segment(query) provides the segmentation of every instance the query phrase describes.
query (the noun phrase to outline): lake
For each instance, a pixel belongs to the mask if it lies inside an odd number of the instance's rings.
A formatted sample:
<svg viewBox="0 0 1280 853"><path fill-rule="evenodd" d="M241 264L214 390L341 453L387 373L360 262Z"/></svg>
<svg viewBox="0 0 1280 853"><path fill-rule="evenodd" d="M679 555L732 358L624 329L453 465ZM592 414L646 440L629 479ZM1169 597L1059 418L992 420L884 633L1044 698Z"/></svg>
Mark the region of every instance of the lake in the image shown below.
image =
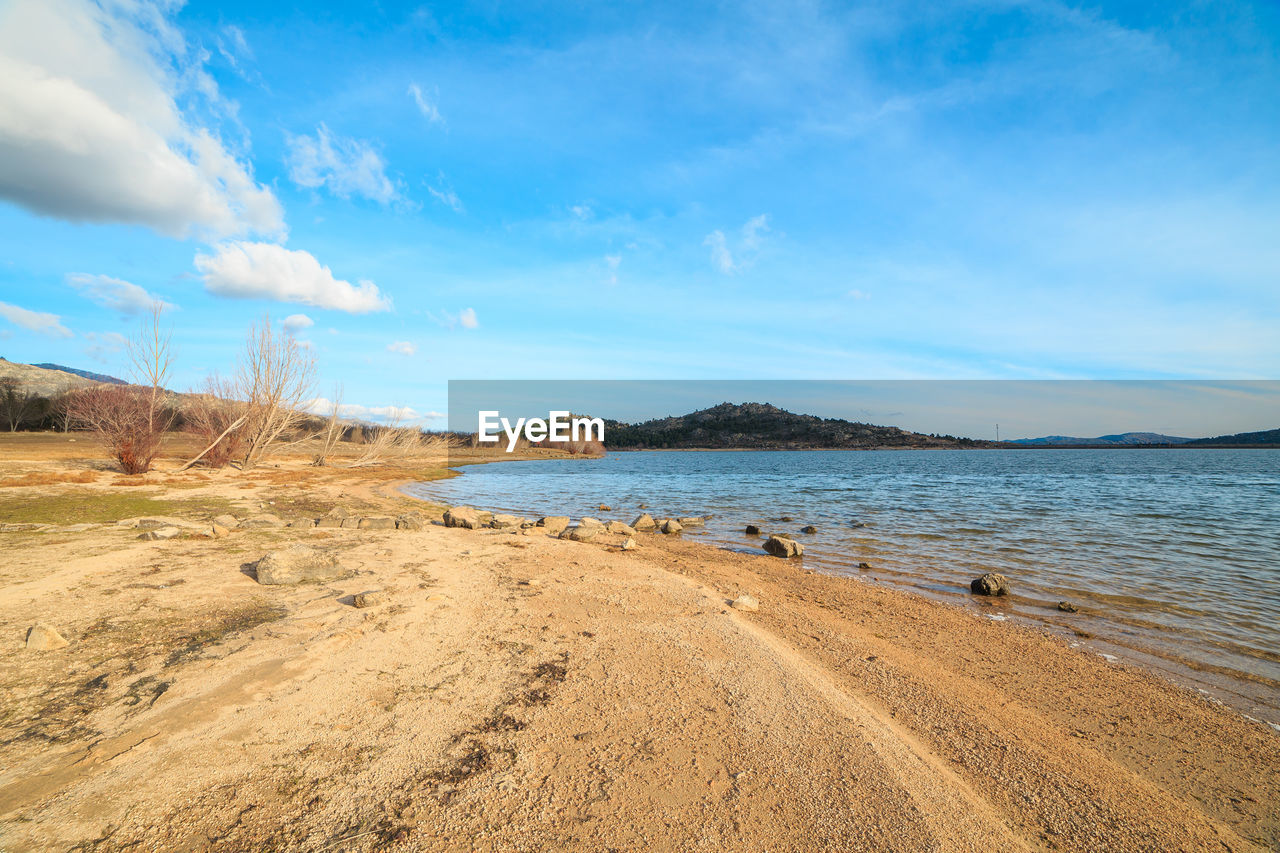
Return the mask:
<svg viewBox="0 0 1280 853"><path fill-rule="evenodd" d="M1280 451L1258 449L1013 450L705 452L624 452L597 459L519 461L467 466L455 479L409 486L409 493L440 501L526 515L589 515L631 522L646 503L652 516L712 515L705 528L681 534L723 547L759 553L762 539L742 533L747 523L759 524L763 532L788 532L805 544L805 567L899 587L969 607L995 618L1034 622L1095 650L1161 669L1260 718L1280 724ZM1015 595L1005 599L981 599L969 594L968 581L989 570L1008 576ZM1059 600L1079 607L1074 615L1057 610ZM798 533L811 523L817 534Z"/></svg>

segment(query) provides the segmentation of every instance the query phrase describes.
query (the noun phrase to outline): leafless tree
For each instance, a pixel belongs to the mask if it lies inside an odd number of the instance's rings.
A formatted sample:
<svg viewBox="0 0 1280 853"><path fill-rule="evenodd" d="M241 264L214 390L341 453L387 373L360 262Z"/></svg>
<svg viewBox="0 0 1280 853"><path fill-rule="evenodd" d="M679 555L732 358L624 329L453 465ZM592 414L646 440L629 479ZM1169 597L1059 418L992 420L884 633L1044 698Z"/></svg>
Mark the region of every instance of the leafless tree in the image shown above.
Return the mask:
<svg viewBox="0 0 1280 853"><path fill-rule="evenodd" d="M24 391L21 382L15 377L0 377L0 415L3 419L10 432L16 432L34 406L36 396L30 392Z"/></svg>
<svg viewBox="0 0 1280 853"><path fill-rule="evenodd" d="M314 466L326 466L334 452L346 429L347 425L340 416L343 393L341 386L336 386L332 403L332 408L325 422L324 430L319 434L321 445L313 460Z"/></svg>
<svg viewBox="0 0 1280 853"><path fill-rule="evenodd" d="M215 375L208 378L200 389L186 397L183 413L187 428L203 441L203 451L183 468L198 463L213 468L222 468L239 455L244 443L248 408L245 402L237 397L235 383Z"/></svg>
<svg viewBox="0 0 1280 853"><path fill-rule="evenodd" d="M315 360L292 336L275 334L268 318L250 328L243 357L235 383L235 395L247 404L242 467L248 469L260 464L276 443L307 416L302 407L312 396L315 373Z"/></svg>

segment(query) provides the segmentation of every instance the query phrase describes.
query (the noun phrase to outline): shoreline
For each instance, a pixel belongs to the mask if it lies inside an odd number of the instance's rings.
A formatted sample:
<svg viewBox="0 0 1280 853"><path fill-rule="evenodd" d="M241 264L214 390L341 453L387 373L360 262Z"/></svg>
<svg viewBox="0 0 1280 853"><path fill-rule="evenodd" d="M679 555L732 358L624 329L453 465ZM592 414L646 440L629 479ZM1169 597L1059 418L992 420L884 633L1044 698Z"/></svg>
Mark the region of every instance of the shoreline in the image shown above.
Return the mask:
<svg viewBox="0 0 1280 853"><path fill-rule="evenodd" d="M996 622L905 592L818 573L791 562L641 533L636 551L619 551L620 536L579 543L526 531L446 529L432 511L418 530L242 526L221 537L148 541L106 517L108 507L150 501L196 526L221 510L245 517L271 507L283 518L316 517L342 505L360 514L392 516L423 504L398 492L414 475L315 469L292 464L245 474L157 474L145 487L74 482L0 489L0 507L82 505L91 496L100 521L1 533L0 546L24 556L0 573L0 682L13 702L0 723L0 847L17 851L83 844L104 850L156 845L216 849L356 850L687 849L708 844L727 850L968 849L1268 849L1280 842L1280 735L1149 672L1089 656L1038 630ZM299 544L334 554L351 574L321 583L264 587L253 576L260 555ZM58 626L71 644L46 653L21 650L21 631L37 619ZM357 608L354 595L380 589L380 602ZM745 592L759 601L757 611L729 606Z"/></svg>

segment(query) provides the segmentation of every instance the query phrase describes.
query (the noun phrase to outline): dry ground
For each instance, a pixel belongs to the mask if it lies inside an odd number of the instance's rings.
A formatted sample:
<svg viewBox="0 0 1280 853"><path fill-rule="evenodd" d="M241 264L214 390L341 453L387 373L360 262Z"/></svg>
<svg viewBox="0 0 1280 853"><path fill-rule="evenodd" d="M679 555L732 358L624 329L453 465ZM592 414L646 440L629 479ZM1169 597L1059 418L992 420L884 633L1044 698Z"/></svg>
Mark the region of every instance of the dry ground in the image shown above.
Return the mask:
<svg viewBox="0 0 1280 853"><path fill-rule="evenodd" d="M1039 850L1254 850L1280 846L1280 735L1154 676L1067 647L1061 640L871 584L808 573L800 562L740 555L648 534L634 552L618 551L616 539L585 544L497 530L235 530L229 537L139 541L117 518L162 514L205 521L219 512L317 515L336 505L378 514L422 505L397 493L396 481L422 472L315 470L290 460L277 470L149 475L138 487L105 470L77 483L92 456L57 438L0 441L1 522L49 521L50 529L0 533L0 850ZM259 586L251 564L266 551L299 541L337 552L352 576L323 585ZM22 648L26 628L36 621L52 623L72 642L66 649L39 653ZM387 591L387 603L357 610L350 596L370 588ZM726 603L744 591L760 599L759 612L734 611Z"/></svg>

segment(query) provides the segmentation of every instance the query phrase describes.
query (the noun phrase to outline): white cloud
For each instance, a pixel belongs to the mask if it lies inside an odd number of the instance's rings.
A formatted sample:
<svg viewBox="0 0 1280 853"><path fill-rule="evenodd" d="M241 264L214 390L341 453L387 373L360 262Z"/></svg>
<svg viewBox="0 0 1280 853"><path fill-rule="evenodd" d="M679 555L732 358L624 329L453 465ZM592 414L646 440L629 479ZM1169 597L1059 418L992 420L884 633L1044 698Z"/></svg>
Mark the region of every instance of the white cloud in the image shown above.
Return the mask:
<svg viewBox="0 0 1280 853"><path fill-rule="evenodd" d="M443 120L436 105L427 98L420 87L415 83L411 83L408 88L408 94L412 97L420 113L431 122L440 122Z"/></svg>
<svg viewBox="0 0 1280 853"><path fill-rule="evenodd" d="M462 327L466 329L473 329L478 328L479 324L475 310L472 308L464 308L459 315L459 322Z"/></svg>
<svg viewBox="0 0 1280 853"><path fill-rule="evenodd" d="M718 229L711 232L704 238L703 245L710 248L710 256L713 266L725 275L731 275L740 271L748 265L758 251L763 240L762 235L769 231L768 218L766 214L761 214L750 219L741 227L736 249L731 249L729 240L723 231ZM735 252L739 255L735 259Z"/></svg>
<svg viewBox="0 0 1280 853"><path fill-rule="evenodd" d="M103 275L96 275L84 273L67 274L67 281L95 303L111 310L130 315L150 312L156 308L172 308L173 306L153 296L141 287L127 281Z"/></svg>
<svg viewBox="0 0 1280 853"><path fill-rule="evenodd" d="M98 333L88 332L84 336L88 343L85 349L85 353L96 361L104 363L108 361L108 357L122 351L127 345L127 340L123 335L113 332Z"/></svg>
<svg viewBox="0 0 1280 853"><path fill-rule="evenodd" d="M719 230L714 230L704 240L702 245L710 247L710 255L713 265L723 274L731 274L737 269L723 232Z"/></svg>
<svg viewBox="0 0 1280 853"><path fill-rule="evenodd" d="M443 328L452 329L461 326L466 329L474 329L479 327L478 316L473 308L465 308L456 315L446 311L425 311L426 316Z"/></svg>
<svg viewBox="0 0 1280 853"><path fill-rule="evenodd" d="M391 304L372 281L360 281L358 285L334 277L330 269L322 265L307 251L287 249L274 244L237 241L218 246L214 255L196 254L194 264L203 276L206 290L217 295L238 298L261 298L338 310L356 314L390 310Z"/></svg>
<svg viewBox="0 0 1280 853"><path fill-rule="evenodd" d="M177 4L90 3L85 0L13 0L0 13L0 196L36 213L76 222L141 224L174 238L193 234L216 239L253 233L275 237L285 234L282 208L270 189L255 182L249 165L233 158L213 131L194 122L179 105L185 97L198 95L223 113L234 113L234 106L222 99L215 84L192 57L202 61L203 53L190 50L165 14Z"/></svg>
<svg viewBox="0 0 1280 853"><path fill-rule="evenodd" d="M407 356L412 356L416 354L418 348L413 343L406 341L397 341L390 344L386 347L387 351Z"/></svg>
<svg viewBox="0 0 1280 853"><path fill-rule="evenodd" d="M291 314L282 321L282 326L287 333L294 334L299 331L314 326L314 321L308 316L304 314Z"/></svg>
<svg viewBox="0 0 1280 853"><path fill-rule="evenodd" d="M590 206L585 204L571 206L570 210L574 217L580 220L585 221L592 218L594 212Z"/></svg>
<svg viewBox="0 0 1280 853"><path fill-rule="evenodd" d="M333 135L323 123L318 126L315 136L289 136L287 140L289 148L287 162L291 179L300 186L311 188L325 187L336 196L346 198L356 195L384 204L394 201L400 195L395 185L386 174L386 165L381 155L367 142Z"/></svg>
<svg viewBox="0 0 1280 853"><path fill-rule="evenodd" d="M441 420L447 418L446 414L434 411L419 412L410 407L396 406L367 406L356 404L339 404L338 409L339 416L357 420L387 423L392 422L406 424L431 420ZM327 417L334 410L334 403L326 398L319 396L303 407L308 413Z"/></svg>
<svg viewBox="0 0 1280 853"><path fill-rule="evenodd" d="M434 186L428 185L428 190L431 195L439 201L460 214L463 210L463 206L459 198L447 180L442 172L439 176L438 181L438 186Z"/></svg>
<svg viewBox="0 0 1280 853"><path fill-rule="evenodd" d="M56 337L72 337L72 332L61 324L59 315L42 312L37 312L4 302L0 302L0 316L12 323L27 330Z"/></svg>

